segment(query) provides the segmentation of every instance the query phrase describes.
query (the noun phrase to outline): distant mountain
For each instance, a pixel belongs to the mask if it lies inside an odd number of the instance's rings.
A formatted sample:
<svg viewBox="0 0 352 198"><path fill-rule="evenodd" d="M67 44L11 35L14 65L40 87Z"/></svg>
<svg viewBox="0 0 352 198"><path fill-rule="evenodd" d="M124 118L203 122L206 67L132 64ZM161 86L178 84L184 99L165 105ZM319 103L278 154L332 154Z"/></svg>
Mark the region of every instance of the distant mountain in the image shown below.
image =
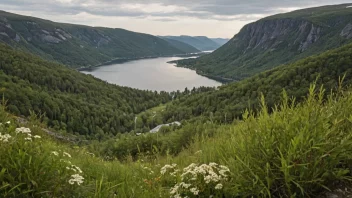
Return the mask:
<svg viewBox="0 0 352 198"><path fill-rule="evenodd" d="M117 29L99 27L95 27L58 23L42 19L8 13L0 10L0 41L8 44L11 46L36 54L48 60L55 61L65 64L74 68L100 64L118 58L129 58L151 56L165 56L177 54L182 54L197 51L187 46L168 42L155 36L133 32L122 29Z"/></svg>
<svg viewBox="0 0 352 198"><path fill-rule="evenodd" d="M220 38L209 38L220 45L223 45L227 43L230 39Z"/></svg>
<svg viewBox="0 0 352 198"><path fill-rule="evenodd" d="M182 35L183 36L164 36L160 37L163 38L175 40L188 44L196 48L201 51L211 51L216 49L220 47L222 45L218 43L207 37L203 36L193 36L195 37L190 36L186 36Z"/></svg>
<svg viewBox="0 0 352 198"><path fill-rule="evenodd" d="M183 52L188 53L192 53L201 52L200 50L186 43L176 40L167 38L162 38L165 40L175 47L176 48L182 51Z"/></svg>
<svg viewBox="0 0 352 198"><path fill-rule="evenodd" d="M268 17L247 25L226 44L212 53L193 60L178 61L178 65L181 66L195 69L201 73L214 76L231 78L236 80L240 80L251 76L262 71L268 70L279 65L293 62L311 55L317 54L327 50L341 46L352 41L352 7L347 4L342 5L326 6L294 11L289 13L276 15Z"/></svg>

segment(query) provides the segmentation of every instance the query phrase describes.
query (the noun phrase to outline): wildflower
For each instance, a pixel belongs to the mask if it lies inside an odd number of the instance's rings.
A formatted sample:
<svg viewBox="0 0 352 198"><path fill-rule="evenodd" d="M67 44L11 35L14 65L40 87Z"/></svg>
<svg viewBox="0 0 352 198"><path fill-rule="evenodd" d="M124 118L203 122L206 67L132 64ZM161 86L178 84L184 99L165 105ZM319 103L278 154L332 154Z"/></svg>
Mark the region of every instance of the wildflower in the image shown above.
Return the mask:
<svg viewBox="0 0 352 198"><path fill-rule="evenodd" d="M199 191L197 188L191 188L190 191L192 193L195 195L198 195Z"/></svg>
<svg viewBox="0 0 352 198"><path fill-rule="evenodd" d="M50 153L56 156L59 156L59 153L56 151L53 151Z"/></svg>
<svg viewBox="0 0 352 198"><path fill-rule="evenodd" d="M6 124L10 124L11 122L12 121L7 121Z"/></svg>
<svg viewBox="0 0 352 198"><path fill-rule="evenodd" d="M75 172L83 173L81 172L83 172L78 166L72 165L70 166L72 167L66 167L66 169L71 170Z"/></svg>
<svg viewBox="0 0 352 198"><path fill-rule="evenodd" d="M32 138L31 137L27 137L23 139L27 141L32 141Z"/></svg>
<svg viewBox="0 0 352 198"><path fill-rule="evenodd" d="M78 174L73 174L75 175L71 175L71 179L67 182L70 182L68 183L72 185L76 183L79 185L83 183L84 177L82 177L82 176Z"/></svg>
<svg viewBox="0 0 352 198"><path fill-rule="evenodd" d="M11 137L11 135L7 134L1 135L1 132L0 135L0 141L4 142L8 142Z"/></svg>
<svg viewBox="0 0 352 198"><path fill-rule="evenodd" d="M20 133L27 134L31 133L31 130L28 128L22 127L20 128L16 128L15 131L17 134Z"/></svg>
<svg viewBox="0 0 352 198"><path fill-rule="evenodd" d="M69 153L65 152L63 152L63 156L67 156L67 157L71 158L71 155Z"/></svg>
<svg viewBox="0 0 352 198"><path fill-rule="evenodd" d="M167 163L165 166L161 168L161 172L160 170L161 175L164 175L168 170L169 169L173 169L178 165L176 164L168 165Z"/></svg>
<svg viewBox="0 0 352 198"><path fill-rule="evenodd" d="M37 135L33 136L35 139L41 139L41 136Z"/></svg>
<svg viewBox="0 0 352 198"><path fill-rule="evenodd" d="M223 185L220 183L216 185L215 188L217 190L219 190L223 188Z"/></svg>

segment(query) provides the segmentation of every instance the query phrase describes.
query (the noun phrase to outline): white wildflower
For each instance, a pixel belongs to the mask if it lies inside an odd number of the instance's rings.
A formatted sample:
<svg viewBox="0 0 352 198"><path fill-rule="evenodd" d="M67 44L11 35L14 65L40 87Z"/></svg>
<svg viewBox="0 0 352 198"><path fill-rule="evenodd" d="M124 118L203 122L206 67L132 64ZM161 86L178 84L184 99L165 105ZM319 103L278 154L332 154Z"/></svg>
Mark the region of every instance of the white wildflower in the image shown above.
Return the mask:
<svg viewBox="0 0 352 198"><path fill-rule="evenodd" d="M27 141L32 141L32 138L31 137L27 137L23 139Z"/></svg>
<svg viewBox="0 0 352 198"><path fill-rule="evenodd" d="M199 191L197 188L191 188L190 191L192 193L195 195L198 195Z"/></svg>
<svg viewBox="0 0 352 198"><path fill-rule="evenodd" d="M169 169L173 169L178 165L176 164L170 165L166 164L165 166L161 168L161 172L160 170L161 175L164 175Z"/></svg>
<svg viewBox="0 0 352 198"><path fill-rule="evenodd" d="M11 124L11 121L7 121L6 124Z"/></svg>
<svg viewBox="0 0 352 198"><path fill-rule="evenodd" d="M33 136L35 139L41 139L41 136L37 135Z"/></svg>
<svg viewBox="0 0 352 198"><path fill-rule="evenodd" d="M0 135L0 141L4 142L8 142L11 137L11 135L7 134L1 135L1 132Z"/></svg>
<svg viewBox="0 0 352 198"><path fill-rule="evenodd" d="M83 183L84 177L82 177L82 176L78 174L73 174L75 175L71 175L71 179L67 182L70 182L68 183L72 185L76 183L79 185Z"/></svg>
<svg viewBox="0 0 352 198"><path fill-rule="evenodd" d="M59 156L59 153L56 151L53 151L50 153L56 156Z"/></svg>
<svg viewBox="0 0 352 198"><path fill-rule="evenodd" d="M69 153L65 152L63 152L63 156L67 156L67 157L71 158L71 155Z"/></svg>
<svg viewBox="0 0 352 198"><path fill-rule="evenodd" d="M22 127L20 128L16 128L15 131L17 134L20 133L27 134L31 133L31 130L28 128Z"/></svg>
<svg viewBox="0 0 352 198"><path fill-rule="evenodd" d="M215 188L217 190L219 190L223 188L223 185L220 183L216 185Z"/></svg>

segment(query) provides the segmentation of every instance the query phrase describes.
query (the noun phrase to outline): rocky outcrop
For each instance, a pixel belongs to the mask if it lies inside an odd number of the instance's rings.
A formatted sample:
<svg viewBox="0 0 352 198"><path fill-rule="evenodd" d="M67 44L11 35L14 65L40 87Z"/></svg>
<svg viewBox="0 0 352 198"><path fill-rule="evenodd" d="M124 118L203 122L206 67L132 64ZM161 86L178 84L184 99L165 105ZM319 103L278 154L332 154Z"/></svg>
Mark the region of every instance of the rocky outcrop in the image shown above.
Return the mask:
<svg viewBox="0 0 352 198"><path fill-rule="evenodd" d="M314 24L311 24L311 29L307 37L306 38L303 42L302 41L298 50L301 52L305 51L313 44L318 41L319 37L320 39L321 28L319 27L314 26Z"/></svg>
<svg viewBox="0 0 352 198"><path fill-rule="evenodd" d="M345 28L341 31L340 36L341 36L345 38L350 39L352 38L352 24L350 23L348 24L347 24Z"/></svg>
<svg viewBox="0 0 352 198"><path fill-rule="evenodd" d="M259 48L266 50L274 50L279 45L285 42L289 46L297 46L296 50L302 52L306 50L313 44L319 40L322 28L308 21L299 19L291 19L264 20L253 23L246 26L233 40L233 42L241 42L246 41L246 51Z"/></svg>

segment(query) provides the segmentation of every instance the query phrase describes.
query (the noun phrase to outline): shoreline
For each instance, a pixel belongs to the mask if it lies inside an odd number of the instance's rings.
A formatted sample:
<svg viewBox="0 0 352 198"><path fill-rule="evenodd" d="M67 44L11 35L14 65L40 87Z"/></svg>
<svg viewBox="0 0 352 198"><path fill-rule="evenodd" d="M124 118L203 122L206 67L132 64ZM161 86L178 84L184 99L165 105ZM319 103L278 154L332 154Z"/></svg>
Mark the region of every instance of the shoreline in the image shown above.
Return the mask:
<svg viewBox="0 0 352 198"><path fill-rule="evenodd" d="M82 67L75 69L78 71L90 71L94 70L94 69L102 66L106 66L114 64L120 64L131 61L137 60L150 59L156 58L175 57L183 57L185 58L195 56L199 56L207 54L209 54L209 52L198 52L198 53L180 54L170 55L158 56L154 56L136 57L116 58L97 65L91 66Z"/></svg>

